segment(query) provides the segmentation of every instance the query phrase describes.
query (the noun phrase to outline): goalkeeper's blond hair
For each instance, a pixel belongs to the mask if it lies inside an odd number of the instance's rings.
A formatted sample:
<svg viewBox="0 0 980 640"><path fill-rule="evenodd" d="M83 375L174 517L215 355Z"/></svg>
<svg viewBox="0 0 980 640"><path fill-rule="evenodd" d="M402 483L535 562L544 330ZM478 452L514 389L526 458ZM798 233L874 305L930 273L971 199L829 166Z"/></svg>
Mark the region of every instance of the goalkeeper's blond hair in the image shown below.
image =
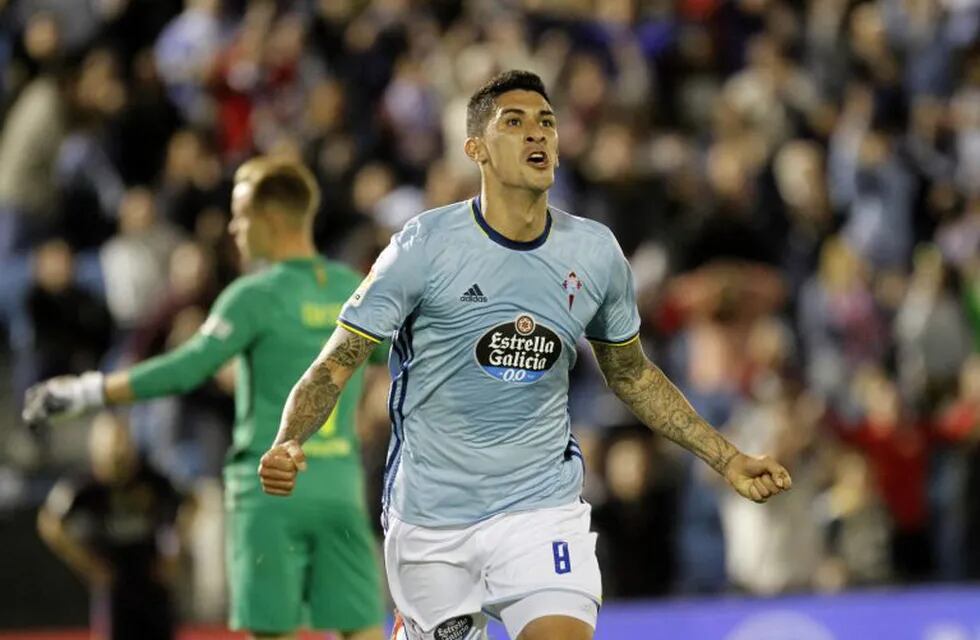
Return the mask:
<svg viewBox="0 0 980 640"><path fill-rule="evenodd" d="M252 187L252 205L257 209L273 209L293 215L303 222L311 222L317 211L320 201L320 190L313 173L302 163L290 157L280 156L257 156L240 165L234 176L234 183L249 183Z"/></svg>

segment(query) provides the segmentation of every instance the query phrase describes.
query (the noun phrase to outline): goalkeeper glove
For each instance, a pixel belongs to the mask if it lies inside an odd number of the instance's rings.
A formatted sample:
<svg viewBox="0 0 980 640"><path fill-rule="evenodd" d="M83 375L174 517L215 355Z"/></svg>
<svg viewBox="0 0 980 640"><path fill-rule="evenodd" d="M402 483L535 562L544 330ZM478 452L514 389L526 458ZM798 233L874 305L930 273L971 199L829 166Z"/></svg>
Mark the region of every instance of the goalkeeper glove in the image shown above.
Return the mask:
<svg viewBox="0 0 980 640"><path fill-rule="evenodd" d="M79 376L67 375L53 378L32 386L26 393L22 417L26 424L33 426L75 417L91 410L101 408L105 405L104 376L101 372L89 371Z"/></svg>

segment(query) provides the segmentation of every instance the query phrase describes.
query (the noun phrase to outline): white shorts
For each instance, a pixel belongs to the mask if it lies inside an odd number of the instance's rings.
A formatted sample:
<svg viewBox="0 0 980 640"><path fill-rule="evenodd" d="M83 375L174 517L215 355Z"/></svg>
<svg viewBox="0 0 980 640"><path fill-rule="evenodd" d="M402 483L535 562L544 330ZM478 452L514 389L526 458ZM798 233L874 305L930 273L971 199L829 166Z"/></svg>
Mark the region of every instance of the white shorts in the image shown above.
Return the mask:
<svg viewBox="0 0 980 640"><path fill-rule="evenodd" d="M384 547L387 578L394 603L403 617L409 640L465 640L483 638L488 616L502 620L510 636L515 639L527 623L547 615L564 615L582 619L594 628L601 597L601 577L595 553L596 534L589 531L591 507L582 501L564 506L498 515L467 527L428 528L405 523L391 513Z"/></svg>

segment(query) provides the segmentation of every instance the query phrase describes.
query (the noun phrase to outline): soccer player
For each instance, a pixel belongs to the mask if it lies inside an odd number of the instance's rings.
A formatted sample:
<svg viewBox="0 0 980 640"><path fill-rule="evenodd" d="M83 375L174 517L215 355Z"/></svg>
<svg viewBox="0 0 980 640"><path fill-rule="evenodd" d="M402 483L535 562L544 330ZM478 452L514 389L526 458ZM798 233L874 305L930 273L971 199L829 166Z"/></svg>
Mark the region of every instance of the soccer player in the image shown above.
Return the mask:
<svg viewBox="0 0 980 640"><path fill-rule="evenodd" d="M308 169L292 161L261 157L245 162L235 174L230 229L245 259L270 261L270 267L235 280L217 299L206 322L191 340L174 351L106 376L98 372L49 380L29 390L23 416L29 424L96 408L186 392L208 380L227 360L240 355L237 380L235 429L225 469L227 554L231 627L250 631L254 638L292 638L307 614L312 628L339 631L345 639L379 640L383 637L380 575L364 498L363 474L355 431L355 414L363 383L363 368L349 369L350 387L336 397L305 445L310 479L291 501L276 500L263 493L254 472L269 441L273 439L289 390L334 329L341 306L362 279L354 271L317 256L312 238L313 219L319 202L318 186Z"/></svg>
<svg viewBox="0 0 980 640"><path fill-rule="evenodd" d="M393 335L389 407L393 425L384 486L385 561L389 587L405 627L396 636L416 640L484 638L488 615L501 619L511 637L521 640L584 640L592 637L601 600L600 576L590 524L590 506L579 498L584 473L579 446L570 432L567 404L569 371L576 360L575 344L583 334L590 340L607 383L646 425L698 455L744 497L760 502L790 488L790 474L771 458L745 456L702 419L661 371L645 357L638 339L639 321L629 266L611 232L603 225L548 207L548 194L558 162L557 122L541 80L529 72L507 71L474 93L468 105L465 153L482 171L480 196L424 213L407 223L378 258L373 269L342 310L337 329L290 394L277 437L258 468L266 493L286 496L296 488L297 473L309 467L302 446L332 410L349 379L379 341Z"/></svg>

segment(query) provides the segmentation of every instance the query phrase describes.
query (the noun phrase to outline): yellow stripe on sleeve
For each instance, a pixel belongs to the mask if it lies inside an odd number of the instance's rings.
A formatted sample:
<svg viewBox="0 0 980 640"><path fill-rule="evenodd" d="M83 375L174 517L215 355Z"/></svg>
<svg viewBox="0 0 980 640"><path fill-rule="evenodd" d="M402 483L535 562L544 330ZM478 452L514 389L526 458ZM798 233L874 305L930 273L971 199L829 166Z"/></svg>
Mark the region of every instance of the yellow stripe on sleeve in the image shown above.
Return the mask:
<svg viewBox="0 0 980 640"><path fill-rule="evenodd" d="M620 342L614 342L591 338L586 338L591 342L605 346L620 347L625 347L639 340L639 333L635 333L632 337Z"/></svg>
<svg viewBox="0 0 980 640"><path fill-rule="evenodd" d="M375 343L379 343L383 341L382 340L365 332L350 325L338 319L337 325L359 336L369 340Z"/></svg>

